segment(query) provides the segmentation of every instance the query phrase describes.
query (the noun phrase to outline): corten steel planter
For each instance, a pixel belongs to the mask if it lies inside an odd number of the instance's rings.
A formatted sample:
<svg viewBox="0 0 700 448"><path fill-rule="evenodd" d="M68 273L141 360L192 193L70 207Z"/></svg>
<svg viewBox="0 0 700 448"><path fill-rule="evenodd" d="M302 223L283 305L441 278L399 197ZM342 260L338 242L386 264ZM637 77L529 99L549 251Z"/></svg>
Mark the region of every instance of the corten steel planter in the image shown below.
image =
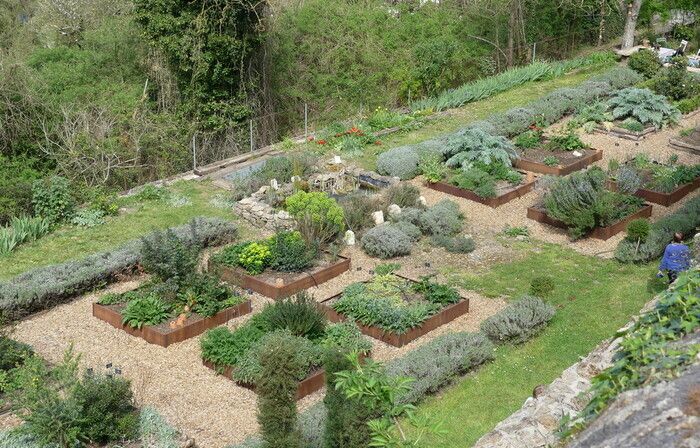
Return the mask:
<svg viewBox="0 0 700 448"><path fill-rule="evenodd" d="M669 141L670 146L676 149L696 155L700 155L700 144L695 144L679 139L670 138Z"/></svg>
<svg viewBox="0 0 700 448"><path fill-rule="evenodd" d="M252 312L252 302L249 300L236 306L225 309L211 317L194 321L179 328L163 330L157 326L143 326L140 330L122 323L122 315L117 311L107 306L93 303L93 316L106 322L116 328L124 331L134 336L139 337L145 340L149 343L158 345L164 347L186 340L199 335L207 330L223 324L230 320Z"/></svg>
<svg viewBox="0 0 700 448"><path fill-rule="evenodd" d="M444 308L436 314L430 317L418 327L414 328L403 334L399 334L383 330L375 326L366 326L356 321L356 324L362 333L369 336L396 347L401 347L442 326L469 312L469 299L463 297L460 302L448 306ZM347 319L345 316L337 312L327 303L342 296L342 292L325 300L318 305L324 312L329 320L333 322L341 322ZM413 282L413 280L397 275L399 277Z"/></svg>
<svg viewBox="0 0 700 448"><path fill-rule="evenodd" d="M299 292L327 281L349 270L351 262L350 258L339 256L337 261L327 266L320 266L305 272L300 273L295 279L282 285L278 285L272 280L268 280L248 274L243 268L231 267L216 263L209 259L208 270L217 274L224 282L235 285L245 289L249 289L270 298L277 300L294 295Z"/></svg>
<svg viewBox="0 0 700 448"><path fill-rule="evenodd" d="M664 193L646 189L641 187L634 195L643 198L647 201L667 207L679 201L686 196L700 187L700 176L692 182L680 186L670 193ZM617 186L616 182L611 181L609 184L611 189L616 190Z"/></svg>
<svg viewBox="0 0 700 448"><path fill-rule="evenodd" d="M531 172L550 175L563 176L579 170L583 169L597 161L602 160L603 154L603 150L595 150L595 152L566 165L549 166L541 162L530 160L529 161L525 155L515 161L514 166L518 169Z"/></svg>
<svg viewBox="0 0 700 448"><path fill-rule="evenodd" d="M637 141L644 139L647 135L656 132L658 129L654 126L645 128L643 131L638 132L629 130L616 126L609 130L604 128L605 127L599 125L594 128L594 132L601 134L605 134L616 137L630 140Z"/></svg>
<svg viewBox="0 0 700 448"><path fill-rule="evenodd" d="M652 212L652 205L645 204L640 210L609 226L605 227L596 227L586 236L597 239L606 240L619 233L625 230L628 224L633 220L641 218L647 218L651 216ZM567 229L567 225L561 221L550 217L544 210L530 206L527 210L527 217L541 223L547 224L558 228Z"/></svg>
<svg viewBox="0 0 700 448"><path fill-rule="evenodd" d="M426 186L431 189L466 199L486 205L490 207L495 208L500 206L525 195L534 189L535 181L531 181L521 185L499 196L492 198L483 198L469 190L463 189L445 182L439 182L433 183L427 182Z"/></svg>
<svg viewBox="0 0 700 448"><path fill-rule="evenodd" d="M325 386L325 370L320 369L313 372L303 380L299 382L296 399L299 400L321 389ZM215 371L225 377L235 382L238 386L246 388L255 392L256 386L253 384L240 382L235 380L233 377L233 367L229 366L225 367L219 367L208 361L202 360L204 366ZM371 353L359 355L361 361L371 356Z"/></svg>

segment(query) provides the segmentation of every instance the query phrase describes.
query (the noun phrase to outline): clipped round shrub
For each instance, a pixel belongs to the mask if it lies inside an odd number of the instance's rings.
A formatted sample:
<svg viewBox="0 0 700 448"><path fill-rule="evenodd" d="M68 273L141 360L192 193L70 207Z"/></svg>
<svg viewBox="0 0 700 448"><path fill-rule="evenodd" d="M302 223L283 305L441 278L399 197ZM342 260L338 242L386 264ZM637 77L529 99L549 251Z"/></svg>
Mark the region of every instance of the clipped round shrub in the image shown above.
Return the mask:
<svg viewBox="0 0 700 448"><path fill-rule="evenodd" d="M419 171L420 155L418 150L411 146L403 146L394 148L379 155L377 161L377 170L380 174L397 177L403 180L411 179L417 176Z"/></svg>
<svg viewBox="0 0 700 448"><path fill-rule="evenodd" d="M548 297L553 291L555 287L553 278L549 276L540 276L532 279L530 286L530 294L536 297L542 297L540 298Z"/></svg>
<svg viewBox="0 0 700 448"><path fill-rule="evenodd" d="M641 218L633 220L629 223L626 230L628 239L635 242L644 242L648 237L650 233L651 229L650 223L647 219Z"/></svg>
<svg viewBox="0 0 700 448"><path fill-rule="evenodd" d="M459 232L462 227L462 216L456 203L450 200L445 199L427 210L420 216L419 226L424 233L430 235L453 235Z"/></svg>
<svg viewBox="0 0 700 448"><path fill-rule="evenodd" d="M366 232L361 241L361 247L368 255L384 259L407 255L411 254L412 243L411 238L398 228L391 224L385 224L373 228Z"/></svg>
<svg viewBox="0 0 700 448"><path fill-rule="evenodd" d="M407 235L410 239L414 242L418 241L421 237L422 233L419 227L412 223L407 221L398 221L391 224L391 225Z"/></svg>
<svg viewBox="0 0 700 448"><path fill-rule="evenodd" d="M628 60L628 67L634 70L648 79L652 78L657 75L662 66L661 62L655 53L647 49L641 49L641 50L631 55Z"/></svg>
<svg viewBox="0 0 700 448"><path fill-rule="evenodd" d="M511 342L515 344L525 342L540 331L551 319L554 316L555 308L536 297L524 296L524 297L505 308L505 309L483 321L481 325L481 331L489 337L493 342Z"/></svg>

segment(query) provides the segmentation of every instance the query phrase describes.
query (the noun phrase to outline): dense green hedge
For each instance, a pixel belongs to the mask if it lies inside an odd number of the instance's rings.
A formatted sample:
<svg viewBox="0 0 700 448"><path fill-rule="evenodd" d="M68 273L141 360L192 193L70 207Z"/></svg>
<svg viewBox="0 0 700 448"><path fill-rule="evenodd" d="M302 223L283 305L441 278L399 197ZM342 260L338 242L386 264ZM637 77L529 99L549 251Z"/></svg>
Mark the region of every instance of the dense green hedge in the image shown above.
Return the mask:
<svg viewBox="0 0 700 448"><path fill-rule="evenodd" d="M117 248L106 252L94 254L83 259L35 269L19 275L8 281L0 283L0 314L12 319L20 318L29 314L52 307L67 301L72 297L117 280L121 275L133 273L137 269L140 259L141 240L133 240ZM237 235L237 228L231 223L220 219L210 218L194 218L190 224L172 228L176 235L186 242L194 242L204 247L223 244L232 240Z"/></svg>

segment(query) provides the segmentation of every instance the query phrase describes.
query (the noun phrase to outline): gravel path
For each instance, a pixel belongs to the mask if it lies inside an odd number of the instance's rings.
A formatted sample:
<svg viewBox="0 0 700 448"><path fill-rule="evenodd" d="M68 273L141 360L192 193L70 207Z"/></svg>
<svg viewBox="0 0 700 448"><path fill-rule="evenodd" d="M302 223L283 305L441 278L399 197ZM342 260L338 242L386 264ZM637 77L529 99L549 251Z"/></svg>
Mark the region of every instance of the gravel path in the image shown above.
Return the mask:
<svg viewBox="0 0 700 448"><path fill-rule="evenodd" d="M538 202L539 194L536 190L495 209L466 199L459 198L429 189L424 186L422 178L417 178L410 182L420 187L423 195L430 205L447 198L457 202L467 219L467 231L472 233L478 245L485 241L492 241L497 234L501 232L506 225L515 226L525 226L529 228L531 236L536 239L565 246L587 255L595 255L607 258L612 257L614 249L624 237L624 231L606 241L588 238L577 241L570 241L565 231L526 218L526 209ZM672 155L677 155L679 163L690 164L700 163L700 157L671 148L668 144L669 138L676 136L681 129L693 126L700 120L700 115L685 119L676 127L659 131L638 142L613 137L601 134L581 134L582 140L594 148L603 150L603 159L595 164L606 170L608 163L613 158L621 162L629 159L640 153L647 153L653 160L666 161ZM679 209L687 200L700 194L697 190L669 208L653 204L652 221ZM565 126L566 120L552 127L549 131Z"/></svg>

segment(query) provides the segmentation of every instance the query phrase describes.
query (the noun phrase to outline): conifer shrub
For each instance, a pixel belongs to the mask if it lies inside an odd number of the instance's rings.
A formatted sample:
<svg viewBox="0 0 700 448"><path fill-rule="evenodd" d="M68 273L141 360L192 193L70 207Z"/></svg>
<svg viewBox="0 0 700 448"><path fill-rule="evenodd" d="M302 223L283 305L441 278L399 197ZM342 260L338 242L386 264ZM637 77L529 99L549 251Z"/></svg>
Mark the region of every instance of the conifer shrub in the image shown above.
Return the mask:
<svg viewBox="0 0 700 448"><path fill-rule="evenodd" d="M481 331L489 337L492 341L502 343L508 342L516 344L522 343L528 340L544 328L554 315L555 311L554 307L546 303L539 298L530 296L525 296L481 323Z"/></svg>
<svg viewBox="0 0 700 448"><path fill-rule="evenodd" d="M301 437L297 427L297 416L296 397L299 377L305 374L303 366L300 359L296 342L290 338L276 338L263 346L259 352L258 362L261 367L260 378L256 386L256 391L258 395L258 422L260 426L264 448L303 448Z"/></svg>

